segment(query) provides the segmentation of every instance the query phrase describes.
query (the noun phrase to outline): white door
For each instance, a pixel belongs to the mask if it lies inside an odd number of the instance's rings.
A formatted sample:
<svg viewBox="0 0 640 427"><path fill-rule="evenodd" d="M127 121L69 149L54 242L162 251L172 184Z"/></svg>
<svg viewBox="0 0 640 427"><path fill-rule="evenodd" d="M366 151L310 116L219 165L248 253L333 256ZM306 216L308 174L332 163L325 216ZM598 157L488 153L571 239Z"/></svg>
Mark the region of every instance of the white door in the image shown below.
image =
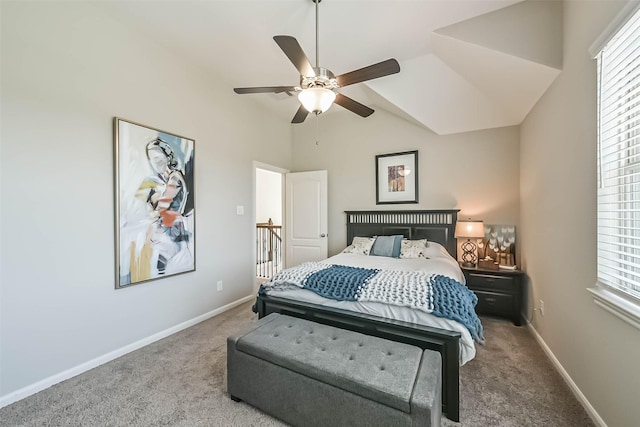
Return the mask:
<svg viewBox="0 0 640 427"><path fill-rule="evenodd" d="M295 266L307 261L317 261L327 258L328 254L327 185L327 171L311 171L313 172L286 173L285 222L285 248L286 252L285 267Z"/></svg>

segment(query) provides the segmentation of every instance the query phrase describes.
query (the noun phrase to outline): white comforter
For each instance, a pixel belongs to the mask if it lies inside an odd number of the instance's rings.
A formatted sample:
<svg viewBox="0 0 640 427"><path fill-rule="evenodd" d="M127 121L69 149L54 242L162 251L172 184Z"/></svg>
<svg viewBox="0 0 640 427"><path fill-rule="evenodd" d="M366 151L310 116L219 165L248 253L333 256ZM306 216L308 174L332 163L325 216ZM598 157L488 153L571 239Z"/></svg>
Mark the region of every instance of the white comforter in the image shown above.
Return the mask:
<svg viewBox="0 0 640 427"><path fill-rule="evenodd" d="M464 364L475 357L476 349L472 338L468 330L461 324L455 321L438 317L422 311L409 308L381 303L371 302L337 301L322 297L312 291L304 289L268 290L267 292L275 296L348 310L356 312L444 329L457 331L461 333L460 348L460 365ZM338 254L321 262L325 263L388 270L422 271L432 274L442 274L465 284L464 276L457 263L446 251L441 245L431 242L427 255L429 259L420 258L416 259L404 259L354 254Z"/></svg>

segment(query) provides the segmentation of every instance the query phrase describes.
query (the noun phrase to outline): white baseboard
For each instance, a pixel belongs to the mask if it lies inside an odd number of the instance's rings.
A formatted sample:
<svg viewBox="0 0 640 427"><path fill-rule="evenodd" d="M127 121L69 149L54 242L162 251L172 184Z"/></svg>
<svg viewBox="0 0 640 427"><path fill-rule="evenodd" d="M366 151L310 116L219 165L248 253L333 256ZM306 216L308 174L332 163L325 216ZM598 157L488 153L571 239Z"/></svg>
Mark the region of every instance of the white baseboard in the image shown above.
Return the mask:
<svg viewBox="0 0 640 427"><path fill-rule="evenodd" d="M556 369L560 374L575 396L582 405L593 422L599 427L607 427L607 425L587 399L585 396L564 368L540 335L529 322L527 325L532 334Z"/></svg>
<svg viewBox="0 0 640 427"><path fill-rule="evenodd" d="M2 408L54 385L62 381L69 379L138 349L199 323L233 308L239 305L254 299L256 295L249 295L226 305L167 329L128 345L64 371L8 394L0 397L0 408Z"/></svg>

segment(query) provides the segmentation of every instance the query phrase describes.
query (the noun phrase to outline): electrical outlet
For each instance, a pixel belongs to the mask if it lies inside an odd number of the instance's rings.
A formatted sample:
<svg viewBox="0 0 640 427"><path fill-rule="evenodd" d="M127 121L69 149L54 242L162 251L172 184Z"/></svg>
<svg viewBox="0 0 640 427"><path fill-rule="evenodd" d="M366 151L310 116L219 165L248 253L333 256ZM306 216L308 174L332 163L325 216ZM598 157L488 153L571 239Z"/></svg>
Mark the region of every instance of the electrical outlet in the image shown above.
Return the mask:
<svg viewBox="0 0 640 427"><path fill-rule="evenodd" d="M222 291L223 289L223 283L220 279L218 282L217 280L217 291Z"/></svg>
<svg viewBox="0 0 640 427"><path fill-rule="evenodd" d="M544 302L543 300L539 300L539 309L541 316L544 316Z"/></svg>

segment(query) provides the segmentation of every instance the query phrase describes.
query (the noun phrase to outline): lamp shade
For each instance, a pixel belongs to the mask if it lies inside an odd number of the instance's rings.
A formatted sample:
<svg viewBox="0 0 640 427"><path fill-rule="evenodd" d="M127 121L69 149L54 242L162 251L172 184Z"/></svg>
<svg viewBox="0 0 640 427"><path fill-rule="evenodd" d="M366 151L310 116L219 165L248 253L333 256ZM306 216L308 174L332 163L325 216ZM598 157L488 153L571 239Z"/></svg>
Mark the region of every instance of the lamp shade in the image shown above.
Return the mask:
<svg viewBox="0 0 640 427"><path fill-rule="evenodd" d="M309 112L319 114L328 110L332 104L336 97L336 94L331 90L321 87L313 87L302 90L298 95L298 99L304 108Z"/></svg>
<svg viewBox="0 0 640 427"><path fill-rule="evenodd" d="M484 237L484 226L482 221L476 221L469 220L465 221L457 221L455 231L455 237L470 238L480 238Z"/></svg>

